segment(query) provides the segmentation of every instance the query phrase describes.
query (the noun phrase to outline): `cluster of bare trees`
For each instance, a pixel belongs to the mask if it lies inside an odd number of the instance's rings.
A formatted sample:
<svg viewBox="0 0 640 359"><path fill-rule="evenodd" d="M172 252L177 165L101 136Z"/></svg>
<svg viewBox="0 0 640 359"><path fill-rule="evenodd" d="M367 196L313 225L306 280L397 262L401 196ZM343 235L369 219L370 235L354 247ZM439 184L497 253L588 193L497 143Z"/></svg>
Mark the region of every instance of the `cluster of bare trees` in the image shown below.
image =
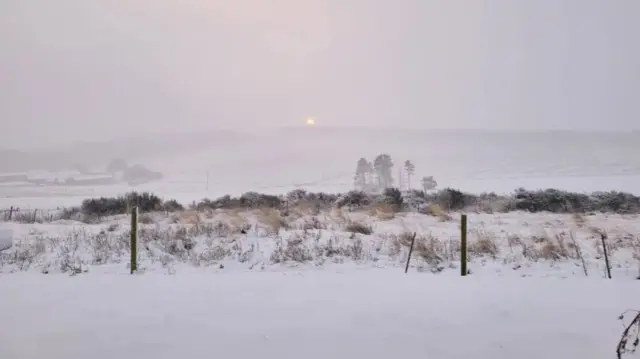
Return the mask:
<svg viewBox="0 0 640 359"><path fill-rule="evenodd" d="M354 179L355 187L360 190L370 193L379 193L388 188L396 187L400 189L412 189L412 179L415 173L415 166L410 160L406 160L403 164L403 166L398 168L397 182L397 186L394 186L394 181L393 172L394 162L389 154L380 154L371 162L364 158L360 158L357 163ZM426 176L421 178L421 189L425 192L436 188L437 183L432 176Z"/></svg>

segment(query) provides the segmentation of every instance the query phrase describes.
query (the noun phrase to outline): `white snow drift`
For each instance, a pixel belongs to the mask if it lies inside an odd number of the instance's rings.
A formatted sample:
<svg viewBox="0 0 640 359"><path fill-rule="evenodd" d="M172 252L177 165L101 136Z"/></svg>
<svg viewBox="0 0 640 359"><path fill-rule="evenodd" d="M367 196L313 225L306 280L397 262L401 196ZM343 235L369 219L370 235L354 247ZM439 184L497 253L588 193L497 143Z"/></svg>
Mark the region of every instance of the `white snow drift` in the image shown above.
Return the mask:
<svg viewBox="0 0 640 359"><path fill-rule="evenodd" d="M478 275L462 278L451 273L438 275L404 274L400 271L370 269L365 271L349 271L342 274L322 272L191 274L184 273L173 276L158 274L128 275L44 276L33 272L0 277L0 319L0 358L22 359L201 358L266 358L345 359L361 358L502 359L576 358L587 359L614 358L616 344L623 327L616 317L625 309L637 307L640 289L637 283L623 280L535 278L500 278Z"/></svg>

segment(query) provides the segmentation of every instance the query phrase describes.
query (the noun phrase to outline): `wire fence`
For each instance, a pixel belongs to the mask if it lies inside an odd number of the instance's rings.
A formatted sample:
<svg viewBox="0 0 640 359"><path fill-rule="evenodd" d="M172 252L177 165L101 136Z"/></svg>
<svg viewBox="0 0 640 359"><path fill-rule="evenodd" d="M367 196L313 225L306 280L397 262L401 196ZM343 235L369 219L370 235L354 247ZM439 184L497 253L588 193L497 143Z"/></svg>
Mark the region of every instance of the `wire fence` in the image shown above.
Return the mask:
<svg viewBox="0 0 640 359"><path fill-rule="evenodd" d="M65 213L65 209L60 207L56 208L39 208L19 207L12 207L0 209L0 220L7 222L12 221L22 223L42 223L51 222L55 220L63 219L63 214Z"/></svg>
<svg viewBox="0 0 640 359"><path fill-rule="evenodd" d="M471 259L492 259L515 265L513 270L518 270L522 263L556 263L568 261L577 265L578 270L587 275L592 272L601 273L610 278L612 269L618 272L640 270L640 235L618 232L610 236L604 231L598 231L570 223L556 224L542 222L535 226L524 226L519 229L508 223L488 226L483 222L467 223L465 214L459 221L452 219L448 225L439 224L425 227L424 223L410 233L398 228L376 228L366 225L355 228L351 222L337 218L320 221L315 217L301 221L293 221L285 226L291 230L301 230L313 237L312 230L340 230L352 233L350 239L356 240L355 234L374 234L369 243L372 249L380 250L385 245L390 253L410 245L416 259L419 263L450 263L454 262L467 263ZM0 209L0 220L22 223L47 223L63 219L71 219L75 214L64 208L37 208L11 207ZM196 226L194 235L203 234L216 230L204 224ZM266 220L264 224L276 228L269 233L278 233L285 225ZM630 255L611 256L620 250ZM461 266L461 272L466 273L466 264ZM384 224L383 220L373 224ZM316 239L314 243L321 245Z"/></svg>

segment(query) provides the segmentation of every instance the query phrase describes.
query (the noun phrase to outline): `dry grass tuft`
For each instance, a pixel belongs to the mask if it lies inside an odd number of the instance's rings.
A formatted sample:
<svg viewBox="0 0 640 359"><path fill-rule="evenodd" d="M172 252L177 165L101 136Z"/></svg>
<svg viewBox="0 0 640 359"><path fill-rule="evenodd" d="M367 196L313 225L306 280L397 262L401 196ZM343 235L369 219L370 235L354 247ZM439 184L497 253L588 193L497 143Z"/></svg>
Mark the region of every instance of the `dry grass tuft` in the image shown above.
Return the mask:
<svg viewBox="0 0 640 359"><path fill-rule="evenodd" d="M183 212L175 213L175 219L176 223L179 223L185 225L195 225L201 223L201 219L199 213L195 211L185 211Z"/></svg>
<svg viewBox="0 0 640 359"><path fill-rule="evenodd" d="M437 217L440 221L445 222L452 220L452 217L447 213L443 209L440 205L436 204L429 204L426 210L426 214L432 216Z"/></svg>
<svg viewBox="0 0 640 359"><path fill-rule="evenodd" d="M533 243L528 244L524 241L520 239L516 241L510 241L510 246L517 244L522 245L522 254L526 259L536 261L541 259L546 260L556 261L568 258L574 258L573 252L579 253L579 249L574 246L578 245L572 240L572 242L567 244L566 239L567 235L563 232L550 236L545 233L539 236L531 236L531 242Z"/></svg>
<svg viewBox="0 0 640 359"><path fill-rule="evenodd" d="M275 249L271 254L270 259L272 263L298 262L301 263L307 262L313 260L313 256L311 250L305 246L303 237L297 233L287 240L278 242Z"/></svg>
<svg viewBox="0 0 640 359"><path fill-rule="evenodd" d="M572 246L572 243L567 244L566 241L566 236L564 232L560 233L556 233L553 239L550 240L555 240L556 245L557 243L559 253L562 259L563 258L572 258L571 252L569 251L569 247Z"/></svg>
<svg viewBox="0 0 640 359"><path fill-rule="evenodd" d="M375 235L382 240L381 241L383 244L379 247L382 248L386 243L388 246L388 253L389 257L393 258L397 257L400 253L402 249L402 244L400 240L399 241L400 237L394 234L384 233Z"/></svg>
<svg viewBox="0 0 640 359"><path fill-rule="evenodd" d="M251 224L249 223L248 219L242 216L240 211L233 210L226 213L226 221L230 227L237 229L237 232L247 231L251 228Z"/></svg>
<svg viewBox="0 0 640 359"><path fill-rule="evenodd" d="M143 213L145 214L141 214L138 219L138 222L142 224L150 224L154 223L154 219L152 214L148 213Z"/></svg>
<svg viewBox="0 0 640 359"><path fill-rule="evenodd" d="M564 233L555 234L554 236L550 236L545 233L544 235L532 237L534 241L534 245L530 249L530 256L526 257L535 260L541 259L555 261L570 257L569 251L565 241L565 237Z"/></svg>
<svg viewBox="0 0 640 359"><path fill-rule="evenodd" d="M476 240L469 243L468 248L469 253L474 254L478 256L488 255L495 259L500 250L500 249L495 240L493 234L488 232L484 230L475 230Z"/></svg>
<svg viewBox="0 0 640 359"><path fill-rule="evenodd" d="M429 234L423 235L417 237L414 245L414 249L415 253L427 263L431 265L438 265L444 261L445 247L443 243L439 239L435 237L430 233ZM410 236L408 240L410 241Z"/></svg>
<svg viewBox="0 0 640 359"><path fill-rule="evenodd" d="M356 221L352 221L347 224L346 228L345 228L347 232L363 234L364 235L369 235L373 234L373 229L372 227L361 222Z"/></svg>
<svg viewBox="0 0 640 359"><path fill-rule="evenodd" d="M438 265L444 261L446 257L446 247L444 243L430 233L429 234L416 236L414 246L413 258L421 259L426 263L432 266ZM413 234L412 232L405 232L397 236L395 235L389 236L391 243L389 250L389 257L395 257L401 253L404 247L407 251L410 247Z"/></svg>
<svg viewBox="0 0 640 359"><path fill-rule="evenodd" d="M333 262L340 263L346 258L350 258L357 261L363 260L366 258L363 239L356 237L343 240L337 236L333 235L324 243L322 243L315 241L314 251L316 259L323 261L330 258Z"/></svg>
<svg viewBox="0 0 640 359"><path fill-rule="evenodd" d="M604 236L606 239L607 234L606 233L603 229L595 227L589 227L589 232L590 232L595 235L596 235L600 238Z"/></svg>
<svg viewBox="0 0 640 359"><path fill-rule="evenodd" d="M329 217L336 223L340 224L345 225L349 222L349 218L348 216L342 208L333 208L329 213Z"/></svg>
<svg viewBox="0 0 640 359"><path fill-rule="evenodd" d="M398 236L397 236L396 240L399 242L400 246L408 247L412 244L411 243L413 237L413 233L411 232L403 232L403 233ZM416 237L417 241L419 237Z"/></svg>
<svg viewBox="0 0 640 359"><path fill-rule="evenodd" d="M313 230L321 230L326 229L326 225L315 216L311 216L313 217L305 218L302 224L299 228L306 231Z"/></svg>
<svg viewBox="0 0 640 359"><path fill-rule="evenodd" d="M390 220L394 219L397 212L393 206L389 204L385 203L377 203L372 206L370 211L371 215L381 220Z"/></svg>
<svg viewBox="0 0 640 359"><path fill-rule="evenodd" d="M282 216L279 210L273 209L262 209L257 212L257 217L260 223L266 225L270 233L275 235L279 234L282 228L288 229L288 225L286 221Z"/></svg>
<svg viewBox="0 0 640 359"><path fill-rule="evenodd" d="M319 215L322 209L322 205L318 202L312 201L300 201L289 207L288 210L290 213L298 217L303 217L308 215L315 216Z"/></svg>
<svg viewBox="0 0 640 359"><path fill-rule="evenodd" d="M544 241L540 249L541 258L549 260L560 260L562 257L561 250L559 246L551 240L546 240L548 241Z"/></svg>
<svg viewBox="0 0 640 359"><path fill-rule="evenodd" d="M572 218L574 222L578 228L582 228L586 226L586 218L580 213L574 213L572 216Z"/></svg>

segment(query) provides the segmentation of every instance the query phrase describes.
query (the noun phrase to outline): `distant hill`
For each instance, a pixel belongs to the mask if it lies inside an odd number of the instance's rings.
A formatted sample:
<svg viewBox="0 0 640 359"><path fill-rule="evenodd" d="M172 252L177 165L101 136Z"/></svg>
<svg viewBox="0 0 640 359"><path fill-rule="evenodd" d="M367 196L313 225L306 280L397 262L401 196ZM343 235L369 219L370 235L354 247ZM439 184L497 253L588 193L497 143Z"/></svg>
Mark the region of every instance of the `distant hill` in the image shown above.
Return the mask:
<svg viewBox="0 0 640 359"><path fill-rule="evenodd" d="M22 172L32 170L58 171L86 166L90 168L103 168L114 158L123 158L132 163L143 163L166 174L174 166L194 162L193 168L214 167L221 171L240 171L238 165L251 166L278 158L281 166L298 166L296 158L304 158L305 162L313 161L324 162L323 153L331 153L334 162L345 161L344 168L361 156L372 156L377 153L388 152L409 158L429 156L433 153L452 154L460 153L464 148L464 153L456 156L473 156L478 155L469 148L506 149L510 153L530 154L540 152L564 153L568 156L577 153L596 151L604 156L603 152L611 153L610 157L615 158L627 153L640 151L640 143L637 139L637 133L627 132L508 131L472 130L345 127L311 126L246 130L252 132L215 131L195 133L147 134L105 142L86 142L29 151L0 150L0 173Z"/></svg>
<svg viewBox="0 0 640 359"><path fill-rule="evenodd" d="M215 149L224 147L247 138L247 135L228 131L214 131L214 132L143 135L106 142L82 142L61 146L44 148L27 151L0 149L0 173L19 172L33 170L43 170L54 171L77 168L78 164L105 164L115 157L121 157L141 160L171 154L189 153L198 150L209 148Z"/></svg>

